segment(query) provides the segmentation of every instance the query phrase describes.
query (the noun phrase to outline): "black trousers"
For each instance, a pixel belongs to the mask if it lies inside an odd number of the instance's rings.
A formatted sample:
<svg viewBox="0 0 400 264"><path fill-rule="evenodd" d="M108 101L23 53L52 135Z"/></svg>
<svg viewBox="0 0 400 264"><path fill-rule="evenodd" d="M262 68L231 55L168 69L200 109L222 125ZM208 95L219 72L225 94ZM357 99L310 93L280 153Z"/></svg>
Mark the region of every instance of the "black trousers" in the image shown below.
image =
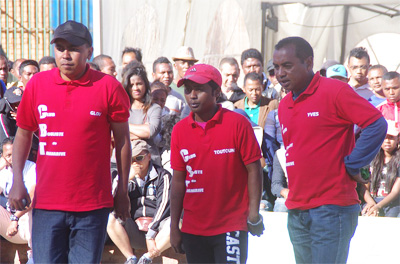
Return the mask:
<svg viewBox="0 0 400 264"><path fill-rule="evenodd" d="M248 240L248 233L245 231L233 231L213 236L201 236L184 233L182 233L183 246L186 253L187 260L189 264L194 263L238 263L246 263L247 258Z"/></svg>

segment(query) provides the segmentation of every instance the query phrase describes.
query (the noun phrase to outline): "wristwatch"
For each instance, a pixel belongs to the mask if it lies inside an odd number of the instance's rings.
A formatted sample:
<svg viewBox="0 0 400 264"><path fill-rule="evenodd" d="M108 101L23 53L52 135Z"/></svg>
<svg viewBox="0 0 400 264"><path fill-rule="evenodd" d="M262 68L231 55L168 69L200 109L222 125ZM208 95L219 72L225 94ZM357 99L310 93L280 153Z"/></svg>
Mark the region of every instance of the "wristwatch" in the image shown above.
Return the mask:
<svg viewBox="0 0 400 264"><path fill-rule="evenodd" d="M19 221L19 218L13 214L10 215L10 220L13 221Z"/></svg>

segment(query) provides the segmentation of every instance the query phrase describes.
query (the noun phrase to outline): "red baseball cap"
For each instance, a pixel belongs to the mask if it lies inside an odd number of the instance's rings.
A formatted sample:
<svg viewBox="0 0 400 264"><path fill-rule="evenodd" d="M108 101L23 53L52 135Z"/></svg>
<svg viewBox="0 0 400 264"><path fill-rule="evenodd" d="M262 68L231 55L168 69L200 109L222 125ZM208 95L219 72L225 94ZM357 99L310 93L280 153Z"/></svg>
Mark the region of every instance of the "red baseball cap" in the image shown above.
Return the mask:
<svg viewBox="0 0 400 264"><path fill-rule="evenodd" d="M184 84L185 80L190 80L194 82L199 84L203 84L207 83L212 80L213 81L219 86L221 86L222 82L222 77L219 71L214 67L210 65L206 64L195 64L187 70L184 77L178 81L177 86L180 87Z"/></svg>

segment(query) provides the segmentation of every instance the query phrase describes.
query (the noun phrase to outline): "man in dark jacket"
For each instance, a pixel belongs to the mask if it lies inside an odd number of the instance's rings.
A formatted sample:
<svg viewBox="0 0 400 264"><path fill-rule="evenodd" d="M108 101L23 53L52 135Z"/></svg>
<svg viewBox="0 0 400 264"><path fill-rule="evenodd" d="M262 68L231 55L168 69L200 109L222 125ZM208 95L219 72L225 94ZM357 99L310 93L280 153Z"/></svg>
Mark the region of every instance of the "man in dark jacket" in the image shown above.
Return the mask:
<svg viewBox="0 0 400 264"><path fill-rule="evenodd" d="M127 259L126 263L132 264L141 263L151 263L153 258L159 256L161 252L170 247L169 237L170 231L170 188L171 174L162 168L152 164L150 154L145 141L141 140L132 141L132 163L129 178L128 193L130 198L131 208L131 217L126 222L122 222L112 214L110 214L107 231L111 239L124 255ZM138 260L132 249L142 249L147 247L148 252Z"/></svg>

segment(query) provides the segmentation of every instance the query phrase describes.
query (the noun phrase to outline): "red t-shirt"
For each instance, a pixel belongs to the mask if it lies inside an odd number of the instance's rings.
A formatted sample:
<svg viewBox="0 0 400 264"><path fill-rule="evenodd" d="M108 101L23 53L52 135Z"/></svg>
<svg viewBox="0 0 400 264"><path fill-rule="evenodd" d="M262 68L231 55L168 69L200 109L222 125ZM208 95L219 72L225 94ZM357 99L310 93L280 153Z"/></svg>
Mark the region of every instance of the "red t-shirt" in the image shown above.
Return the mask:
<svg viewBox="0 0 400 264"><path fill-rule="evenodd" d="M119 82L113 78L100 72L91 70L87 65L85 74L78 80L68 82L62 79L58 68L36 74L28 83L18 110L17 123L18 127L31 131L39 130L39 147L37 161L37 184L33 204L34 208L51 210L74 211L87 211L114 206L111 191L110 160L110 122L127 122L129 115L129 98Z"/></svg>
<svg viewBox="0 0 400 264"><path fill-rule="evenodd" d="M289 195L285 205L290 209L299 209L304 210L328 204L347 206L359 203L358 196L356 192L356 182L352 180L346 171L344 160L351 152L354 147L354 123L363 129L381 117L381 113L366 100L355 93L351 87L344 83L337 80L321 77L317 73L307 88L294 102L291 92L280 102L278 111L286 153L286 166L288 178Z"/></svg>
<svg viewBox="0 0 400 264"><path fill-rule="evenodd" d="M238 114L220 107L212 119L208 121L204 130L193 119L193 113L175 125L172 133L171 146L171 166L174 170L186 171L186 191L183 203L184 213L182 231L186 233L197 235L210 236L238 230L247 230L247 220L249 203L247 186L248 182L248 176L246 165L261 159L261 152L250 123L246 118Z"/></svg>

